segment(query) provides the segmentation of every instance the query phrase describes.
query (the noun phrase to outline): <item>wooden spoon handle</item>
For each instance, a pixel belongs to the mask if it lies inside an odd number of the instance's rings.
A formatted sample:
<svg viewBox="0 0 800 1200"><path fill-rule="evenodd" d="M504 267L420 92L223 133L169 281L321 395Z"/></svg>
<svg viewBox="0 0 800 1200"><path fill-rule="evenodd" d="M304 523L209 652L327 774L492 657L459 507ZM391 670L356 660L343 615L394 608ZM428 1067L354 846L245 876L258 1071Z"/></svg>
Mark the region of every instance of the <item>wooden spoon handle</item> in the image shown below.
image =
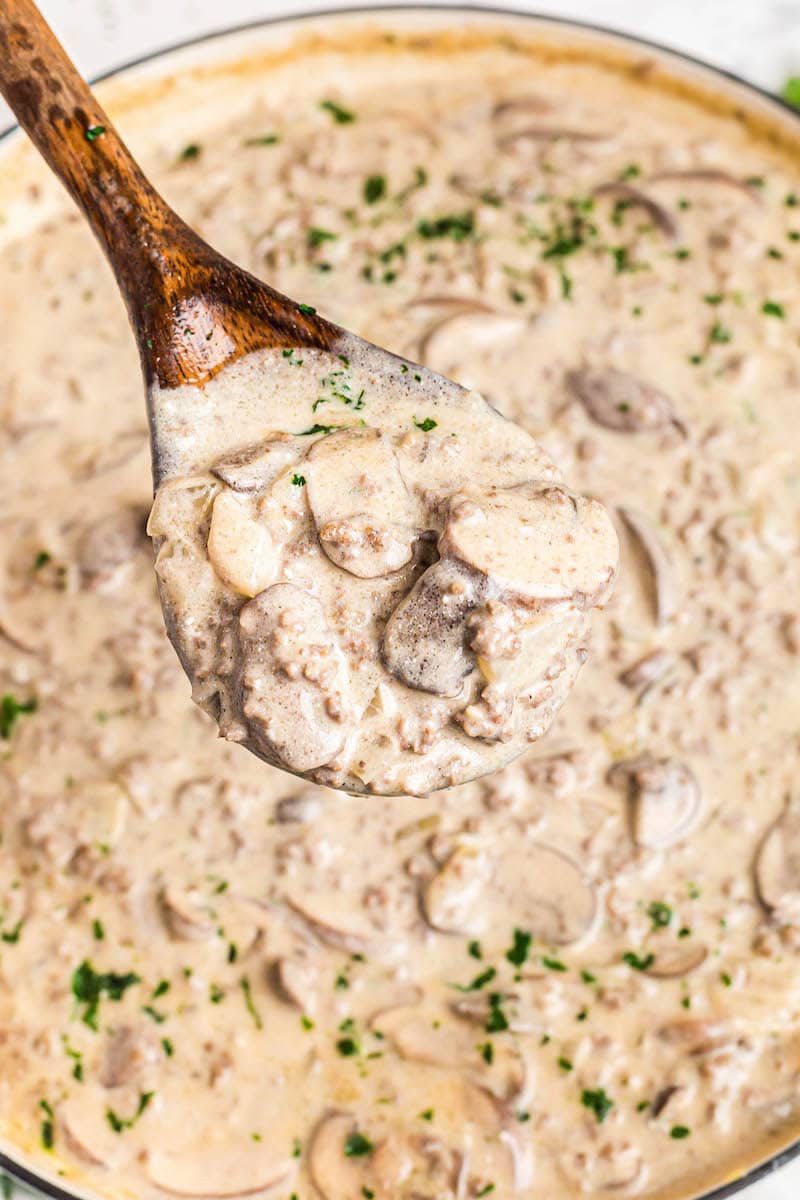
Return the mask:
<svg viewBox="0 0 800 1200"><path fill-rule="evenodd" d="M342 332L309 310L287 299L216 253L175 214L148 181L32 0L0 0L0 89L29 137L86 215L116 274L138 341L146 382L158 381L163 387L202 383L233 358L267 345L332 347Z"/></svg>

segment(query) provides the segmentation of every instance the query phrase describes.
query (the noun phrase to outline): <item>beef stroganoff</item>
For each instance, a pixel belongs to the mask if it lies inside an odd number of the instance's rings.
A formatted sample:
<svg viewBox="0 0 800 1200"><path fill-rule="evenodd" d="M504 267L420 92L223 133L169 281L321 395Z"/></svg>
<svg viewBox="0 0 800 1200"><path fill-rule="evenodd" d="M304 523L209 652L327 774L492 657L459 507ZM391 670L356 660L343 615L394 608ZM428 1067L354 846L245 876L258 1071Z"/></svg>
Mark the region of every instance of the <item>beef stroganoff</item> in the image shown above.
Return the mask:
<svg viewBox="0 0 800 1200"><path fill-rule="evenodd" d="M789 157L766 139L640 70L621 71L588 54L545 54L510 35L361 35L353 24L253 72L229 73L222 116L190 111L209 80L184 78L181 120L143 121L132 145L172 204L228 255L373 341L458 379L524 428L575 489L613 512L623 556L614 595L593 621L590 657L546 739L496 775L431 797L351 797L276 771L214 735L165 639L145 530L151 497L145 420L129 333L110 275L77 216L28 163L2 193L0 441L4 472L0 688L0 1128L3 1148L68 1186L110 1197L237 1196L335 1200L610 1195L685 1197L735 1174L791 1135L797 1121L800 988L800 820L795 775L800 733L800 435L793 417L800 374L796 272L800 243L800 185ZM333 396L314 414L318 424L354 427L293 440L307 425L280 424L285 437L249 437L187 475L187 567L233 588L245 638L259 559L231 562L225 523L246 529L279 473L298 520L329 529L331 556L386 554L402 573L403 536L368 545L339 541L340 496L314 487L314 458L342 445L380 464L382 518L402 532L392 453ZM414 620L387 622L382 653L410 679L464 670L456 655L426 659L424 599ZM462 564L496 579L526 568L453 514L440 576ZM518 615L499 592L471 631L475 658L513 663L520 636ZM410 473L433 440L458 430L416 408L394 455ZM437 722L426 713L401 732L408 753L425 760ZM485 480L467 503L498 506L517 475ZM555 480L553 521L570 494Z"/></svg>

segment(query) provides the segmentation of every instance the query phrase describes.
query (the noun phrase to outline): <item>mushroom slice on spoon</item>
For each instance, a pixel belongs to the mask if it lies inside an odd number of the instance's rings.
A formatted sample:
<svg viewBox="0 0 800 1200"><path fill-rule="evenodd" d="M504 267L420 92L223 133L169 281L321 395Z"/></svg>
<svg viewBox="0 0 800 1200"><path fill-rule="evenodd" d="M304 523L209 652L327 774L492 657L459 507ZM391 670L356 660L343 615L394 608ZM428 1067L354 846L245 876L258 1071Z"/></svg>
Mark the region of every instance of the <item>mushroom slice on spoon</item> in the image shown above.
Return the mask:
<svg viewBox="0 0 800 1200"><path fill-rule="evenodd" d="M395 572L411 560L418 531L415 527L415 510L401 475L392 444L376 428L341 429L317 441L309 452L305 467L308 500L323 550L335 565L361 578L375 578Z"/></svg>
<svg viewBox="0 0 800 1200"><path fill-rule="evenodd" d="M583 607L600 604L610 591L617 565L618 543L614 528L603 506L560 485L541 481L534 481L509 488L490 488L481 493L456 495L450 502L447 519L439 543L440 551L491 579L498 589L530 603L549 603L571 600Z"/></svg>
<svg viewBox="0 0 800 1200"><path fill-rule="evenodd" d="M306 771L329 762L345 743L348 681L346 663L326 622L321 604L312 596L289 583L277 583L244 605L239 615L242 661L240 677L243 713L249 723L250 734L265 757L277 758L294 771Z"/></svg>

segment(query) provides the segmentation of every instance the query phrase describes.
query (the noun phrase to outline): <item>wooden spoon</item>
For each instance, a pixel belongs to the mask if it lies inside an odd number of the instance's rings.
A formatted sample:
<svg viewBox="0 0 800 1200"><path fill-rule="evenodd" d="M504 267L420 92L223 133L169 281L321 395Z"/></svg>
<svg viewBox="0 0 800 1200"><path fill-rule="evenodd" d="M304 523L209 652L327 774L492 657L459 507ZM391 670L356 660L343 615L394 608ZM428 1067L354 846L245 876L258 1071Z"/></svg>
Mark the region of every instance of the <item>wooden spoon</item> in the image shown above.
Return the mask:
<svg viewBox="0 0 800 1200"><path fill-rule="evenodd" d="M185 385L202 385L233 360L260 348L314 348L334 352L345 331L273 289L213 250L171 209L151 185L32 0L3 0L0 10L0 90L38 150L84 212L113 269L136 336L149 399L155 386L163 390ZM161 482L165 447L158 446L152 414L154 478Z"/></svg>

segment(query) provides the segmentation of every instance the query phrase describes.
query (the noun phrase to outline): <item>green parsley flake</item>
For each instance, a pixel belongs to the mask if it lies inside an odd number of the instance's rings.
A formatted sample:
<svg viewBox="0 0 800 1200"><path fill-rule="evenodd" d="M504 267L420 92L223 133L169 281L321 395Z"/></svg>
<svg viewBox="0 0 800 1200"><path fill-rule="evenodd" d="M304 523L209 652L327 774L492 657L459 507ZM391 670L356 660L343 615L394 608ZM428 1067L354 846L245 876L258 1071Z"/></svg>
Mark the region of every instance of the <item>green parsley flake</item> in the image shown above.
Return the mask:
<svg viewBox="0 0 800 1200"><path fill-rule="evenodd" d="M379 201L385 197L387 189L387 184L385 176L381 175L371 175L366 178L363 188L363 194L366 203L371 205Z"/></svg>
<svg viewBox="0 0 800 1200"><path fill-rule="evenodd" d="M485 1030L490 1033L506 1031L509 1027L509 1023L502 1008L503 998L502 994L498 993L491 993L489 996L489 1011L485 1026Z"/></svg>
<svg viewBox="0 0 800 1200"><path fill-rule="evenodd" d="M35 698L20 703L12 694L4 694L0 700L0 739L9 741L13 729L17 721L21 716L35 713L38 705Z"/></svg>
<svg viewBox="0 0 800 1200"><path fill-rule="evenodd" d="M85 139L90 142L94 142L106 134L107 131L105 126L101 125L95 125L86 129L85 134Z"/></svg>
<svg viewBox="0 0 800 1200"><path fill-rule="evenodd" d="M544 967L550 970L563 973L568 971L568 967L560 960L547 956L543 956L540 961Z"/></svg>
<svg viewBox="0 0 800 1200"><path fill-rule="evenodd" d="M243 145L248 146L271 146L279 143L280 139L279 135L272 133L263 135L251 137L244 140Z"/></svg>
<svg viewBox="0 0 800 1200"><path fill-rule="evenodd" d="M40 1128L41 1134L41 1141L43 1148L49 1151L53 1149L55 1137L55 1123L53 1110L49 1102L45 1099L39 1100L39 1108L44 1115Z"/></svg>
<svg viewBox="0 0 800 1200"><path fill-rule="evenodd" d="M782 87L780 93L781 98L787 103L795 108L800 108L800 77L796 76L791 76L786 81Z"/></svg>
<svg viewBox="0 0 800 1200"><path fill-rule="evenodd" d="M714 344L725 344L730 342L732 338L731 331L720 322L716 321L712 327L709 336L709 341Z"/></svg>
<svg viewBox="0 0 800 1200"><path fill-rule="evenodd" d="M123 974L114 972L97 973L89 961L85 960L75 971L72 978L72 993L79 1006L83 1006L81 1019L90 1029L97 1031L99 1006L103 995L115 1002L120 1002L129 988L141 982L140 977L132 972Z"/></svg>
<svg viewBox="0 0 800 1200"><path fill-rule="evenodd" d="M523 965L528 957L532 941L532 936L530 932L515 927L513 935L513 943L510 949L506 953L506 959L515 966L519 967Z"/></svg>
<svg viewBox="0 0 800 1200"><path fill-rule="evenodd" d="M423 432L428 432L437 427L437 421L429 417L427 417L420 421L415 417L413 417L413 422L415 426Z"/></svg>
<svg viewBox="0 0 800 1200"><path fill-rule="evenodd" d="M183 161L195 160L199 158L202 153L202 146L197 143L190 143L184 147L180 155L180 160Z"/></svg>
<svg viewBox="0 0 800 1200"><path fill-rule="evenodd" d="M302 487L306 485L306 478L302 475L294 473L291 480L292 485L299 487Z"/></svg>
<svg viewBox="0 0 800 1200"><path fill-rule="evenodd" d="M494 979L497 973L495 967L488 967L485 971L474 977L470 983L465 985L456 984L452 985L456 990L463 992L470 992L480 990Z"/></svg>
<svg viewBox="0 0 800 1200"><path fill-rule="evenodd" d="M654 928L665 928L669 926L672 920L673 914L671 907L665 903L658 901L653 901L649 906L647 911L648 915L653 923Z"/></svg>
<svg viewBox="0 0 800 1200"><path fill-rule="evenodd" d="M776 317L780 319L785 319L785 310L783 305L775 301L768 300L763 303L761 310L764 315Z"/></svg>
<svg viewBox="0 0 800 1200"><path fill-rule="evenodd" d="M674 1125L670 1131L670 1138L677 1140L682 1140L688 1138L691 1132L689 1128L683 1125Z"/></svg>
<svg viewBox="0 0 800 1200"><path fill-rule="evenodd" d="M614 1105L614 1101L608 1096L603 1088L597 1089L584 1089L581 1095L581 1102L583 1106L593 1112L599 1125L603 1123Z"/></svg>
<svg viewBox="0 0 800 1200"><path fill-rule="evenodd" d="M326 242L332 241L338 239L338 234L327 230L315 227L311 227L307 232L307 243L310 248L316 248Z"/></svg>
<svg viewBox="0 0 800 1200"><path fill-rule="evenodd" d="M344 1153L346 1157L361 1157L366 1156L372 1153L374 1146L371 1140L360 1132L356 1131L347 1136L344 1143Z"/></svg>
<svg viewBox="0 0 800 1200"><path fill-rule="evenodd" d="M133 1128L148 1107L154 1096L153 1092L140 1093L138 1105L135 1114L130 1118L121 1118L110 1107L106 1109L106 1118L112 1130L116 1133L121 1133L129 1129Z"/></svg>
<svg viewBox="0 0 800 1200"><path fill-rule="evenodd" d="M248 976L243 976L240 981L240 986L244 996L246 1009L248 1013L251 1017L256 1028L259 1031L263 1029L263 1021L255 1005L250 982Z"/></svg>
<svg viewBox="0 0 800 1200"><path fill-rule="evenodd" d="M655 954L649 953L643 956L638 956L634 951L627 951L622 957L623 961L629 966L638 971L646 971L655 963Z"/></svg>
<svg viewBox="0 0 800 1200"><path fill-rule="evenodd" d="M573 1065L571 1061L565 1057L559 1057L557 1061L560 1068L566 1072L571 1072L573 1068Z"/></svg>
<svg viewBox="0 0 800 1200"><path fill-rule="evenodd" d="M332 100L327 99L320 102L319 108L328 112L336 123L341 125L354 123L357 119L355 114Z"/></svg>
<svg viewBox="0 0 800 1200"><path fill-rule="evenodd" d="M451 214L432 219L421 219L417 225L417 233L422 237L428 240L449 237L458 242L463 242L474 233L474 214L468 211L460 214Z"/></svg>
<svg viewBox="0 0 800 1200"><path fill-rule="evenodd" d="M315 315L317 311L315 307L301 302L298 306L298 310L302 313L306 315Z"/></svg>

